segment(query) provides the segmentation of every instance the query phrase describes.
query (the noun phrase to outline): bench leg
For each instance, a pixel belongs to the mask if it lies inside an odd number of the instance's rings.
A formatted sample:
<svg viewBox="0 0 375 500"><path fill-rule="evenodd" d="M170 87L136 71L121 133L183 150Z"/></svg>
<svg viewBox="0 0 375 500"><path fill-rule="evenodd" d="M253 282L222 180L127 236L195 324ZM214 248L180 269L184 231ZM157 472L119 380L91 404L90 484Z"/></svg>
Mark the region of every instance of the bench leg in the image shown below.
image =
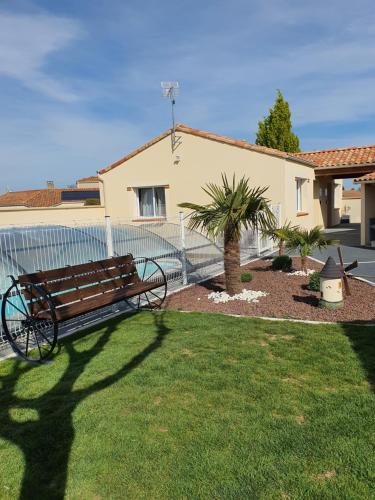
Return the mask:
<svg viewBox="0 0 375 500"><path fill-rule="evenodd" d="M51 300L41 287L30 283L19 283L15 281L4 295L2 301L1 314L2 324L5 336L16 354L28 361L36 363L41 363L50 357L57 343L58 325L56 318L54 306Z"/></svg>

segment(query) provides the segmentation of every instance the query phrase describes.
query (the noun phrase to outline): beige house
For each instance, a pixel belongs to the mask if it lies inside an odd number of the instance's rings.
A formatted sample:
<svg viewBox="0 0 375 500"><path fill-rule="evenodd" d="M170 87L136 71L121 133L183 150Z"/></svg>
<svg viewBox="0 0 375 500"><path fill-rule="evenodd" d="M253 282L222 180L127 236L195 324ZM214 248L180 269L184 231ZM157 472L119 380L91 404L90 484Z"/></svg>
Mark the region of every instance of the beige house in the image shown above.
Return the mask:
<svg viewBox="0 0 375 500"><path fill-rule="evenodd" d="M353 189L348 190L343 190L342 195L341 216L342 220L346 219L349 223L361 223L361 191Z"/></svg>
<svg viewBox="0 0 375 500"><path fill-rule="evenodd" d="M184 125L177 125L174 136L169 129L143 146L98 172L101 185L102 203L105 207L106 214L113 219L129 219L141 223L177 217L179 210L178 204L184 201L207 203L208 197L201 188L208 182L220 183L222 171L230 177L235 173L238 179L242 176L249 177L252 186L269 186L266 195L272 204L279 204L281 208L281 220L287 219L294 223L310 229L316 222L314 211L314 165L308 160L283 152L191 128Z"/></svg>
<svg viewBox="0 0 375 500"><path fill-rule="evenodd" d="M77 185L81 183L77 188L55 188L51 180L47 184L47 188L21 191L11 191L0 195L0 227L16 225L20 226L24 226L44 224L61 224L97 221L104 218L104 207L100 206L100 194L99 183L96 176L96 184L87 182L77 181ZM87 205L87 200L93 200L94 198L99 205Z"/></svg>
<svg viewBox="0 0 375 500"><path fill-rule="evenodd" d="M340 207L337 203L337 183L344 179L357 178L356 182L361 183L361 245L370 245L375 239L370 227L375 219L375 145L351 147L309 152L298 153L295 155L311 162L315 165L316 191L315 189L316 211L317 217L321 216L324 227L330 227L335 225L340 221L338 216Z"/></svg>
<svg viewBox="0 0 375 500"><path fill-rule="evenodd" d="M366 174L356 179L355 182L360 183L361 185L361 244L375 246L375 170L374 172Z"/></svg>
<svg viewBox="0 0 375 500"><path fill-rule="evenodd" d="M99 181L98 176L88 176L90 177L82 178L76 181L76 188L81 189L99 189Z"/></svg>
<svg viewBox="0 0 375 500"><path fill-rule="evenodd" d="M100 192L100 206L84 206L83 200L74 200L68 189L60 190L50 187L44 190L10 193L0 196L0 226L11 224L20 225L31 225L41 223L91 222L103 220L104 216L139 223L176 219L180 210L178 204L184 201L207 203L208 197L201 188L208 182L220 183L223 171L230 177L234 174L238 177L245 176L249 178L252 186L269 186L266 195L271 203L279 206L279 219L307 228L320 225L326 228L339 224L343 210L342 179L356 177L361 186L361 199L346 199L344 206L350 206L351 222L361 221L361 244L370 245L375 238L372 228L375 224L375 146L353 147L291 154L178 124L175 131L168 130L119 160L98 172L97 176L88 177L78 180L73 191Z"/></svg>

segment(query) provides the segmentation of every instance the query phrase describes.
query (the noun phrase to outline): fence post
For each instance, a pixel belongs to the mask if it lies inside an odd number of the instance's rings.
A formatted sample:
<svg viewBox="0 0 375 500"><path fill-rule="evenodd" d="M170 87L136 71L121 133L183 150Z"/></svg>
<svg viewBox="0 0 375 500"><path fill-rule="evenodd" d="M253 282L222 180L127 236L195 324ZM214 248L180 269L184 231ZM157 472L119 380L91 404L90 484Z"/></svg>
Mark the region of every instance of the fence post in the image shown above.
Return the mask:
<svg viewBox="0 0 375 500"><path fill-rule="evenodd" d="M180 229L181 249L181 253L182 275L182 282L184 286L188 283L187 274L186 250L185 236L184 215L182 211L180 211L179 214Z"/></svg>
<svg viewBox="0 0 375 500"><path fill-rule="evenodd" d="M105 217L105 221L106 239L107 253L108 257L112 257L114 255L113 248L113 243L112 232L111 221L110 216L106 215Z"/></svg>
<svg viewBox="0 0 375 500"><path fill-rule="evenodd" d="M261 254L261 245L259 229L256 229L256 235L257 251L257 256L259 257Z"/></svg>

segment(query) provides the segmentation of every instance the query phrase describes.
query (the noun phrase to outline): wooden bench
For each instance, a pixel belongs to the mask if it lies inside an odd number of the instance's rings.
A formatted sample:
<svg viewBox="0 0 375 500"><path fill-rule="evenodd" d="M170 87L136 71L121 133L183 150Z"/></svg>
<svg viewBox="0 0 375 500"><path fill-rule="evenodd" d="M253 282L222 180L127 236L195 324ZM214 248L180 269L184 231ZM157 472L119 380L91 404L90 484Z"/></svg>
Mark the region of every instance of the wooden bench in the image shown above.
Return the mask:
<svg viewBox="0 0 375 500"><path fill-rule="evenodd" d="M151 309L160 308L165 298L167 290L166 277L161 267L155 260L147 258L134 259L132 254L61 268L21 275L16 279L11 276L12 284L3 297L1 314L5 336L15 352L27 360L41 362L50 356L56 346L59 323L100 309L125 300L131 307L137 309L144 307Z"/></svg>

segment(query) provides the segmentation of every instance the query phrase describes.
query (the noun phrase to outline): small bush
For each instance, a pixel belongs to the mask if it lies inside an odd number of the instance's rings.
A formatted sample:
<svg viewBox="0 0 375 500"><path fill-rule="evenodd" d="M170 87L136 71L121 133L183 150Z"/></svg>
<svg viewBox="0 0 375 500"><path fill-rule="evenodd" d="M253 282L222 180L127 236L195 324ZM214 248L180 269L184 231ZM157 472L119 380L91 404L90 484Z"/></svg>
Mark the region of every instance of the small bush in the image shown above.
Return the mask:
<svg viewBox="0 0 375 500"><path fill-rule="evenodd" d="M274 258L272 262L272 269L275 270L281 270L285 272L287 272L291 270L292 264L292 259L287 255L282 255Z"/></svg>
<svg viewBox="0 0 375 500"><path fill-rule="evenodd" d="M244 272L241 274L241 278L240 278L242 283L248 282L252 281L253 277L251 273L249 272Z"/></svg>
<svg viewBox="0 0 375 500"><path fill-rule="evenodd" d="M88 198L87 200L86 198L84 205L87 206L100 205L100 199L94 198Z"/></svg>
<svg viewBox="0 0 375 500"><path fill-rule="evenodd" d="M309 280L308 289L314 291L320 291L320 274L319 272L315 272L311 274Z"/></svg>

